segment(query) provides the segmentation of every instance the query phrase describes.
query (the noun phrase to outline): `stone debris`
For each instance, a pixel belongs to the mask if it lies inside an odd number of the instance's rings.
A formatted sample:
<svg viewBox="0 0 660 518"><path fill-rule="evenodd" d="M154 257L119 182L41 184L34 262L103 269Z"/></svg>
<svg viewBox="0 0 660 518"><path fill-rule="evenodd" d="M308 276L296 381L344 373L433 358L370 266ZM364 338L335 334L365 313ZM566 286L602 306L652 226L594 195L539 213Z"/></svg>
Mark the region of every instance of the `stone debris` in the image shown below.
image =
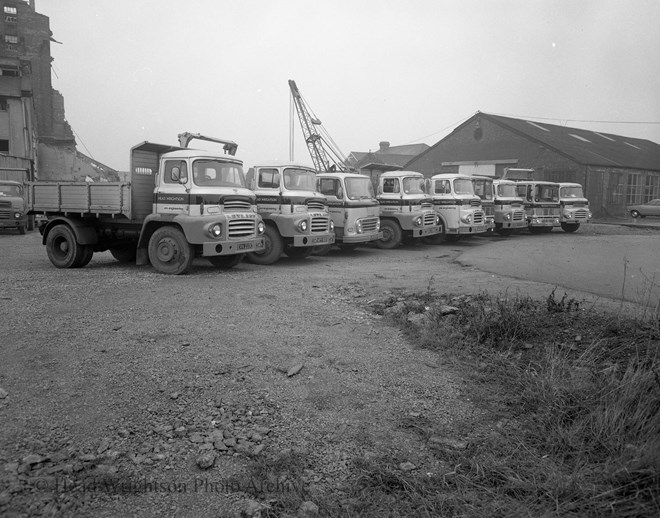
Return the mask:
<svg viewBox="0 0 660 518"><path fill-rule="evenodd" d="M215 461L215 455L211 452L205 452L198 456L196 462L198 466L202 469L209 469L214 465Z"/></svg>
<svg viewBox="0 0 660 518"><path fill-rule="evenodd" d="M300 506L297 512L297 518L314 518L319 516L319 508L314 502L310 501L304 501Z"/></svg>
<svg viewBox="0 0 660 518"><path fill-rule="evenodd" d="M305 364L299 364L290 368L287 372L287 376L290 377L294 376L300 372L303 368Z"/></svg>
<svg viewBox="0 0 660 518"><path fill-rule="evenodd" d="M4 389L0 387L0 399L4 399L8 397L8 392Z"/></svg>
<svg viewBox="0 0 660 518"><path fill-rule="evenodd" d="M416 469L416 465L411 462L407 461L399 464L399 469L406 472Z"/></svg>

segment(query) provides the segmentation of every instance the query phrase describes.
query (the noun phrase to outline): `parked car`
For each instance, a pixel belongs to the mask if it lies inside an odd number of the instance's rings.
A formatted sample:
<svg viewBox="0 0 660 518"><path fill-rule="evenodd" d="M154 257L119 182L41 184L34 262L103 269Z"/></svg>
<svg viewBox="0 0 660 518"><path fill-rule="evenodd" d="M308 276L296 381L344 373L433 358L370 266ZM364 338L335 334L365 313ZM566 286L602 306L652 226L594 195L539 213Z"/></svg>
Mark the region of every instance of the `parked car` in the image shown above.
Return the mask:
<svg viewBox="0 0 660 518"><path fill-rule="evenodd" d="M629 214L634 218L643 218L649 216L653 216L660 217L660 199L654 199L643 204L631 205L627 207Z"/></svg>

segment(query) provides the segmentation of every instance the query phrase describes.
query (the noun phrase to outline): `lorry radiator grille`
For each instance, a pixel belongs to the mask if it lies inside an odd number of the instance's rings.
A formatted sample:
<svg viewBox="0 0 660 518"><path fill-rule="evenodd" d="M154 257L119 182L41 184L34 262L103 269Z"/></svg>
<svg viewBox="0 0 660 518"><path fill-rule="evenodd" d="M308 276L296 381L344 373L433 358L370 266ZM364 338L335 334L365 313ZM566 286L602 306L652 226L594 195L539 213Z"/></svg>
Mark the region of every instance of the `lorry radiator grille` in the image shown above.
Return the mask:
<svg viewBox="0 0 660 518"><path fill-rule="evenodd" d="M426 212L424 215L424 226L432 226L436 224L436 216L435 211L430 211L432 212Z"/></svg>
<svg viewBox="0 0 660 518"><path fill-rule="evenodd" d="M249 202L244 201L240 200L224 200L224 207L225 211L232 212L238 212L251 211L252 207Z"/></svg>
<svg viewBox="0 0 660 518"><path fill-rule="evenodd" d="M238 219L236 220L230 220L228 223L228 236L231 240L231 238L241 238L248 237L256 235L256 222L251 219Z"/></svg>
<svg viewBox="0 0 660 518"><path fill-rule="evenodd" d="M320 233L327 232L329 228L329 218L323 217L314 217L311 221L311 233Z"/></svg>
<svg viewBox="0 0 660 518"><path fill-rule="evenodd" d="M479 207L481 205L481 201L479 200L470 200L470 205L474 207Z"/></svg>
<svg viewBox="0 0 660 518"><path fill-rule="evenodd" d="M522 221L524 218L524 211L520 210L514 210L512 216L513 221Z"/></svg>
<svg viewBox="0 0 660 518"><path fill-rule="evenodd" d="M10 219L11 217L12 211L12 207L11 202L5 201L0 201L0 219Z"/></svg>
<svg viewBox="0 0 660 518"><path fill-rule="evenodd" d="M574 215L575 219L587 219L588 211L586 210L583 209L575 211Z"/></svg>
<svg viewBox="0 0 660 518"><path fill-rule="evenodd" d="M482 224L484 221L484 213L481 211L475 211L473 215L473 223L476 224Z"/></svg>
<svg viewBox="0 0 660 518"><path fill-rule="evenodd" d="M318 200L309 200L306 205L308 210L313 211L322 211L326 210L325 204L322 201Z"/></svg>
<svg viewBox="0 0 660 518"><path fill-rule="evenodd" d="M378 225L379 219L378 217L367 217L369 218L365 218L361 219L362 226L363 232L375 232Z"/></svg>

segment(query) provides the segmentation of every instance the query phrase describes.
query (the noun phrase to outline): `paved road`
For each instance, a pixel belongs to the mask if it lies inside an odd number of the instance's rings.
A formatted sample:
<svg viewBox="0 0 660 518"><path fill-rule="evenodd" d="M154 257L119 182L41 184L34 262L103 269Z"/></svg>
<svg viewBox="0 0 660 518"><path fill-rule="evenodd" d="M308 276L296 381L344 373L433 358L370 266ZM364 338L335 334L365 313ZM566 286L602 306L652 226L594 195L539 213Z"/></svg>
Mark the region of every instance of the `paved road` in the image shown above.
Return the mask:
<svg viewBox="0 0 660 518"><path fill-rule="evenodd" d="M619 299L623 296L626 300L644 305L657 304L660 299L660 232L641 235L585 235L580 233L568 234L561 232L554 232L548 235L521 235L502 240L495 239L486 246L468 248L459 258L460 263L486 271L515 278L555 284L562 287L591 293L608 298Z"/></svg>

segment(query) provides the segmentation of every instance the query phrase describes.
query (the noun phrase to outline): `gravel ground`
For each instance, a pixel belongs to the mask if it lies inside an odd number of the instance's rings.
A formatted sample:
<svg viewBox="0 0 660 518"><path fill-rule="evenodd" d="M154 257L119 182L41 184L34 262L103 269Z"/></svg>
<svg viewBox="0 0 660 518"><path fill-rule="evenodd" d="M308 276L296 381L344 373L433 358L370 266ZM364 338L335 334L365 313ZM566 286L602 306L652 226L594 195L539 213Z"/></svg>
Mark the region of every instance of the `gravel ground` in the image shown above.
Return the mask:
<svg viewBox="0 0 660 518"><path fill-rule="evenodd" d="M406 292L430 289L450 293L513 290L547 297L552 287L483 273L454 262L463 250L486 245L491 238L477 238L451 245L406 247L391 251L367 248L297 261L286 258L267 268L244 263L229 271L219 271L198 259L189 275L175 277L158 274L152 268L118 264L108 253L96 254L88 266L79 270L58 270L50 265L37 232L22 236L0 233L2 290L0 294L2 357L0 372L0 516L240 516L241 509L255 511L262 502L252 489L235 484L249 460L292 450L306 453L311 467L304 475L310 495L331 491L347 478L349 461L359 455L395 454L422 470L438 469L421 438L398 425L409 415L422 415L439 430L476 411L462 391L464 381L433 353L415 348L371 309L379 301ZM640 230L610 225L594 225L578 232L624 234Z"/></svg>

